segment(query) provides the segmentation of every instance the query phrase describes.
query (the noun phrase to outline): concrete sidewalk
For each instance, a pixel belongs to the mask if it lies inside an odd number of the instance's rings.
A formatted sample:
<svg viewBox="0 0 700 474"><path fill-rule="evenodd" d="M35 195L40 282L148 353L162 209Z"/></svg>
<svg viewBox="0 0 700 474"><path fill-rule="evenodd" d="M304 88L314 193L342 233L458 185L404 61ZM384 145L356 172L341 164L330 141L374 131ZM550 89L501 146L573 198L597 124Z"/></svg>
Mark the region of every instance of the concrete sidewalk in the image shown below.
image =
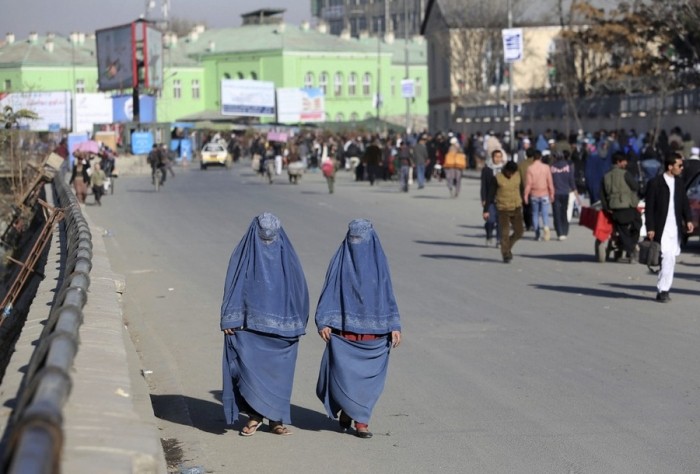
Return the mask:
<svg viewBox="0 0 700 474"><path fill-rule="evenodd" d="M92 233L93 255L88 300L83 310L84 320L79 331L80 343L71 374L72 389L63 411L64 443L61 456L61 472L78 474L107 473L132 473L165 474L167 469L146 382L141 374L141 364L124 324L122 316L121 296L124 291L124 278L112 272L103 239L103 230L95 227L83 208L83 213ZM53 232L43 279L37 291L0 389L0 428L4 430L15 405L26 368L47 320L60 281L61 263L61 230L57 227ZM135 159L128 170L132 173L139 173L143 168Z"/></svg>

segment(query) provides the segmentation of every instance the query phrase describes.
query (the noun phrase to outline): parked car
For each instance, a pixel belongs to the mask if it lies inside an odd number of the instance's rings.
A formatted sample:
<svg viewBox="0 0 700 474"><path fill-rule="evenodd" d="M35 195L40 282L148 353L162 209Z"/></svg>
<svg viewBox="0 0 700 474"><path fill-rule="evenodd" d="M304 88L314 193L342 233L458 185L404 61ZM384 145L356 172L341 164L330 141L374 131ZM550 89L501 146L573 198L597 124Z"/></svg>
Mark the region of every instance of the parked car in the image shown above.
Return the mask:
<svg viewBox="0 0 700 474"><path fill-rule="evenodd" d="M225 147L223 145L216 143L207 143L202 149L200 153L200 167L204 170L210 165L225 166L226 168L230 168L232 163L232 158Z"/></svg>

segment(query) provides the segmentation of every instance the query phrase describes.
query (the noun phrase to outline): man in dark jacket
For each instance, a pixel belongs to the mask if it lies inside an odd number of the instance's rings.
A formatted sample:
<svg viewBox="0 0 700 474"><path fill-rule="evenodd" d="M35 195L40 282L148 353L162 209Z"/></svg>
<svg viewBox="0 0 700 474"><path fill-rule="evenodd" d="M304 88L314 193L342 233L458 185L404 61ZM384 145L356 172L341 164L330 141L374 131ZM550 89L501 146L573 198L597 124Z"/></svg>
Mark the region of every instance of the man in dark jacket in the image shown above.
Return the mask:
<svg viewBox="0 0 700 474"><path fill-rule="evenodd" d="M626 170L628 161L627 156L620 152L615 152L612 157L613 167L609 172L605 174L601 188L601 194L600 198L603 209L611 213L613 222L630 263L637 260L636 249L642 224L641 216L637 208L639 202L638 193L638 183L630 173Z"/></svg>
<svg viewBox="0 0 700 474"><path fill-rule="evenodd" d="M664 164L665 172L661 175L655 177L649 183L646 198L645 214L648 238L661 244L661 269L658 275L656 300L660 302L670 302L669 292L673 281L675 261L681 250L680 245L681 236L683 232L692 233L694 228L691 218L689 202L683 183L680 177L683 167L682 155L674 153L665 159Z"/></svg>

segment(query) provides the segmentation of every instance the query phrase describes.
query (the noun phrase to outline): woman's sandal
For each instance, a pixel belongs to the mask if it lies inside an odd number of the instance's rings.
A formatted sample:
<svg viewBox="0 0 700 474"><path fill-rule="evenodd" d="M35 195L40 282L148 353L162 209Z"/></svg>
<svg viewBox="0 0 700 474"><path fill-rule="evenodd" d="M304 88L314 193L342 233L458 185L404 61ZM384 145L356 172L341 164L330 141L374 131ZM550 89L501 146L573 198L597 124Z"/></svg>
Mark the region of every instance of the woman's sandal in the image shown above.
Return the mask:
<svg viewBox="0 0 700 474"><path fill-rule="evenodd" d="M270 427L270 429L271 433L284 436L291 435L292 433L287 427L282 424L276 424Z"/></svg>
<svg viewBox="0 0 700 474"><path fill-rule="evenodd" d="M242 436L248 437L254 435L257 431L263 424L262 420L258 421L256 420L249 420L247 424L242 429L239 434Z"/></svg>

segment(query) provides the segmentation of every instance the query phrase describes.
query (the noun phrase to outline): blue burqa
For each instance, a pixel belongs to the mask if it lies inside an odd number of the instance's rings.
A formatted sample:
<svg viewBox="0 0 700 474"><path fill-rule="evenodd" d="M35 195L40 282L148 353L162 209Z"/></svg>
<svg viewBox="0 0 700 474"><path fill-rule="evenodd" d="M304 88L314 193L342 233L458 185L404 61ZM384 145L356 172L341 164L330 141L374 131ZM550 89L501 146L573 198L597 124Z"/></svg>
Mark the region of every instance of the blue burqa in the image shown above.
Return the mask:
<svg viewBox="0 0 700 474"><path fill-rule="evenodd" d="M317 395L323 403L329 417L335 418L341 409L354 420L361 423L368 423L374 407L382 392L386 378L391 341L390 333L401 329L398 309L393 293L388 263L378 238L370 222L362 218L351 222L346 237L331 261L317 308L315 321L319 330L328 327L338 331L385 336L374 340L352 341L333 333L323 356L317 386Z"/></svg>
<svg viewBox="0 0 700 474"><path fill-rule="evenodd" d="M248 406L269 420L291 423L290 403L299 338L305 331L309 311L308 290L300 262L277 217L265 212L253 220L246 234L232 254L227 272L221 312L221 329L234 329L234 335L225 335L223 362L223 388L222 399L227 424L232 424L237 420L241 408Z"/></svg>

